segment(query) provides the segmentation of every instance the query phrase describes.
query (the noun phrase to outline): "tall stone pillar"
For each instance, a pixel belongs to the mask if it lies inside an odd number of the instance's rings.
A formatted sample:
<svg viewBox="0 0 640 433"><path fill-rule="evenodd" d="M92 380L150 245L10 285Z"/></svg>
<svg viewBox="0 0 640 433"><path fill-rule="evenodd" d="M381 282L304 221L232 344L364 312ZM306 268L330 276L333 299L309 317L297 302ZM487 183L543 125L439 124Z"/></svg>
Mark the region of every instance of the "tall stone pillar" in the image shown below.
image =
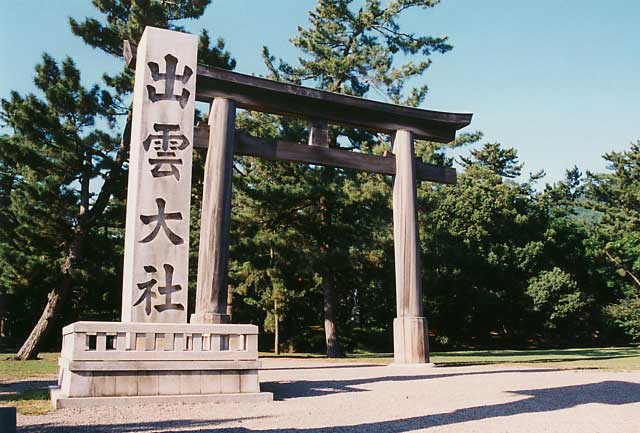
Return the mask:
<svg viewBox="0 0 640 433"><path fill-rule="evenodd" d="M236 105L232 100L217 97L212 104L209 120L210 130L209 143L205 166L197 282L196 305L195 313L191 318L191 323L228 323L227 306L227 281L229 250L229 235L231 215L232 173Z"/></svg>
<svg viewBox="0 0 640 433"><path fill-rule="evenodd" d="M416 179L414 153L414 140L411 132L404 130L398 130L395 135L393 149L395 155L396 167L393 189L393 213L397 314L394 320L394 362L400 364L416 364L429 362L427 321L423 314L420 260L420 251L418 233Z"/></svg>
<svg viewBox="0 0 640 433"><path fill-rule="evenodd" d="M136 76L134 90L127 200L122 309L122 322L150 322L187 323L187 311L190 200L197 56L197 36L151 27L146 27L137 49Z"/></svg>

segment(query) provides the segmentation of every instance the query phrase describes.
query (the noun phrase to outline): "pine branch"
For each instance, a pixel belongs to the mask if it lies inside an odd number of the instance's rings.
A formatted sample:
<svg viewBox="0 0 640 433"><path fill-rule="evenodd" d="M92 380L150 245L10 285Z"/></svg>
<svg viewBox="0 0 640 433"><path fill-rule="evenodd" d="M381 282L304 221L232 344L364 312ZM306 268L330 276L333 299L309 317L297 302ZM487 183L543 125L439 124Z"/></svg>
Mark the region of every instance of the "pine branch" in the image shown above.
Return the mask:
<svg viewBox="0 0 640 433"><path fill-rule="evenodd" d="M624 267L619 259L615 257L606 249L604 249L604 251L607 256L611 262L612 262L622 270L633 279L635 283L638 287L637 288L640 292L640 279L637 277L629 270Z"/></svg>
<svg viewBox="0 0 640 433"><path fill-rule="evenodd" d="M130 144L131 127L132 117L132 110L128 114L127 121L121 140L120 146L114 160L114 164L109 171L99 194L92 208L87 212L85 217L81 219L80 223L86 231L88 230L99 216L103 213L108 204L114 189L114 185L121 174L122 167L126 159Z"/></svg>

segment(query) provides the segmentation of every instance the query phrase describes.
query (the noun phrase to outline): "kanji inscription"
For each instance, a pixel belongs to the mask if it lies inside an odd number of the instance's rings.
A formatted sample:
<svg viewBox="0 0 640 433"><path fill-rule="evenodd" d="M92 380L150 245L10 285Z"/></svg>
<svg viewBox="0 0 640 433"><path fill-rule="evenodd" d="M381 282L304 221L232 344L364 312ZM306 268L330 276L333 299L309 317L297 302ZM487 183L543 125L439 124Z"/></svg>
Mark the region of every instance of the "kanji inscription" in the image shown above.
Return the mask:
<svg viewBox="0 0 640 433"><path fill-rule="evenodd" d="M186 314L188 279L189 228L192 153L197 55L197 40L195 36L151 27L147 27L137 48L128 190L123 295L123 321L186 323Z"/></svg>
<svg viewBox="0 0 640 433"><path fill-rule="evenodd" d="M160 295L164 295L164 302L153 306L159 312L163 312L169 310L175 310L184 311L184 305L180 303L172 303L172 294L182 290L182 286L173 283L173 277L174 269L172 265L168 264L163 265L165 277L165 286L159 286L157 290ZM144 301L144 310L147 316L150 316L152 311L152 299L157 297L156 293L153 291L154 287L158 282L154 277L148 280L137 284L138 289L143 292L133 306L141 305ZM144 266L145 272L154 274L158 272L155 266Z"/></svg>
<svg viewBox="0 0 640 433"><path fill-rule="evenodd" d="M146 243L155 239L160 231L161 228L168 239L172 244L177 245L183 244L184 240L170 229L167 224L167 220L182 220L182 216L181 212L170 212L166 213L165 210L166 201L161 198L156 198L157 214L153 215L140 215L140 220L146 225L155 223L153 230L144 238L138 242Z"/></svg>
<svg viewBox="0 0 640 433"><path fill-rule="evenodd" d="M191 92L184 87L179 95L174 94L174 89L176 81L180 81L184 86L189 80L193 74L193 70L189 67L185 65L183 74L179 75L176 74L176 67L178 63L178 59L170 54L164 56L166 72L161 74L158 63L152 62L148 62L148 66L151 72L152 79L155 81L164 81L164 93L159 93L154 85L146 85L149 99L153 102L167 100L179 102L181 108L185 108L188 102Z"/></svg>
<svg viewBox="0 0 640 433"><path fill-rule="evenodd" d="M160 124L156 123L152 128L161 134L149 134L143 143L144 150L148 152L153 144L153 150L156 154L156 158L149 157L148 162L152 166L151 173L153 177L158 177L173 176L177 182L180 180L180 170L179 166L183 165L182 159L178 157L178 152L187 148L191 144L184 134L177 134L180 130L180 125L170 124Z"/></svg>

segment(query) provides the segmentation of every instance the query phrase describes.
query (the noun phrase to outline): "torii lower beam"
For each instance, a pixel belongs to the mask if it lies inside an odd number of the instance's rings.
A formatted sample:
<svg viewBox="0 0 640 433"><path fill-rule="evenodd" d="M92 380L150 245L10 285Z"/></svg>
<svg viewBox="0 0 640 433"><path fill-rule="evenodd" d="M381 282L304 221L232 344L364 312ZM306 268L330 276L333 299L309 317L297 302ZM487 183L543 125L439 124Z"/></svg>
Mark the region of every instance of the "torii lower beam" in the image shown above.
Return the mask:
<svg viewBox="0 0 640 433"><path fill-rule="evenodd" d="M392 154L385 156L375 155L319 146L310 147L302 144L280 140L272 140L254 137L241 130L237 130L234 137L233 153L237 155L260 157L264 159L320 165L357 170L388 175L396 175L396 157ZM456 184L456 170L452 168L425 163L414 157L414 165L416 173L416 180L448 184ZM206 149L209 145L210 127L197 126L194 133L194 147Z"/></svg>

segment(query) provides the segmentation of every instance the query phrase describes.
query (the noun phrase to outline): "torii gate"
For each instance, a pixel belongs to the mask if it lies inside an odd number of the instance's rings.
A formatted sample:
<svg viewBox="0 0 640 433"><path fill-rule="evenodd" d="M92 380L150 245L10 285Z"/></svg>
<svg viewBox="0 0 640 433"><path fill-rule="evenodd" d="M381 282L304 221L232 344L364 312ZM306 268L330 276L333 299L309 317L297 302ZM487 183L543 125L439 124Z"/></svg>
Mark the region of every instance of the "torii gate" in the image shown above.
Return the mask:
<svg viewBox="0 0 640 433"><path fill-rule="evenodd" d="M64 328L58 387L51 390L54 408L175 401L271 401L273 394L260 391L258 372L260 365L257 347L258 329L256 325L229 324L226 311L233 154L354 169L394 176L393 201L397 313L394 323L394 357L397 364L429 363L427 321L423 313L415 182L422 180L453 184L456 180L456 170L422 163L414 156L414 138L445 142L455 139L455 131L469 124L472 114L444 113L394 105L272 81L197 64L197 36L151 27L146 27L138 48L125 41L123 54L129 67L135 66L124 258L122 315L121 322L76 322ZM195 312L188 323L186 310L188 281L189 221L192 152L194 147L207 148ZM235 131L236 108L303 117L311 122L309 145L266 140ZM328 148L328 123L393 134L393 156L384 157ZM209 127L194 127L195 100L211 103Z"/></svg>
<svg viewBox="0 0 640 433"><path fill-rule="evenodd" d="M209 127L197 126L194 132L194 147L207 149L204 177L204 187L197 280L196 309L190 323L226 323L230 215L232 190L232 154L261 157L267 159L354 169L394 176L393 189L393 214L397 316L394 320L394 363L429 363L427 322L423 310L416 196L416 182L422 180L447 184L456 184L456 169L423 163L414 155L414 139L422 139L445 143L454 140L456 131L470 124L473 114L440 112L396 105L279 82L203 65L197 65L196 100L210 103ZM308 145L253 137L235 129L236 108L305 118L311 122ZM393 135L393 155L383 156L353 152L328 147L328 123ZM136 46L125 40L124 54L126 66L135 66Z"/></svg>

